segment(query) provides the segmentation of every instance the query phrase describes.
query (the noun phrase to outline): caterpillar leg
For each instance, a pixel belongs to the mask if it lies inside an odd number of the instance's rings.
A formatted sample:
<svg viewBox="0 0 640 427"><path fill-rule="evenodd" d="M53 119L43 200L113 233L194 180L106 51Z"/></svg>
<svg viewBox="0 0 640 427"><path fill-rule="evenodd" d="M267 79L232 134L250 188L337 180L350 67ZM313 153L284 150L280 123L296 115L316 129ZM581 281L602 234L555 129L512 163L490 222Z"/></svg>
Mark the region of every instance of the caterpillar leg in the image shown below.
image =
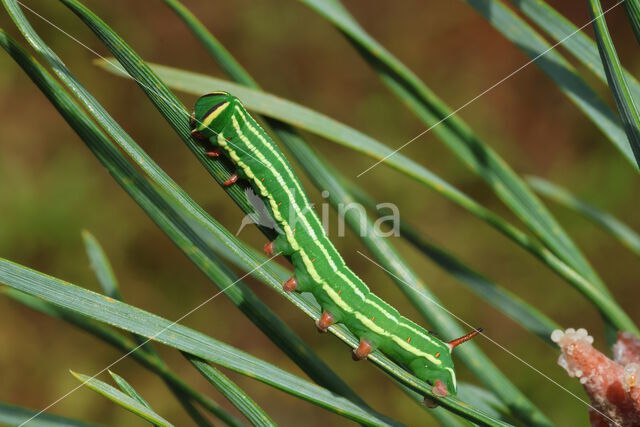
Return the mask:
<svg viewBox="0 0 640 427"><path fill-rule="evenodd" d="M345 312L339 307L328 297L326 292L322 290L324 284L318 283L312 287L311 291L315 298L322 308L323 311L321 316L316 323L317 328L319 332L326 332L331 325L338 323L343 323L345 319Z"/></svg>
<svg viewBox="0 0 640 427"><path fill-rule="evenodd" d="M195 129L193 129L190 134L193 138L201 141L208 140L208 138L200 132Z"/></svg>
<svg viewBox="0 0 640 427"><path fill-rule="evenodd" d="M211 150L210 150L205 153L207 157L213 158L217 158L221 156L221 150L220 148L216 148Z"/></svg>
<svg viewBox="0 0 640 427"><path fill-rule="evenodd" d="M271 241L264 245L264 251L267 256L272 256L274 252L275 246L274 241Z"/></svg>
<svg viewBox="0 0 640 427"><path fill-rule="evenodd" d="M435 395L441 397L445 397L449 395L449 393L446 386L441 380L437 379L434 383L432 390ZM435 408L439 406L439 403L432 398L424 396L424 403L427 407L431 408Z"/></svg>
<svg viewBox="0 0 640 427"><path fill-rule="evenodd" d="M450 394L449 393L445 384L441 381L442 380L436 379L433 386L432 390L434 394L440 397L445 397Z"/></svg>
<svg viewBox="0 0 640 427"><path fill-rule="evenodd" d="M329 312L325 310L317 321L316 326L319 332L327 332L327 329L334 323L334 319L333 315Z"/></svg>
<svg viewBox="0 0 640 427"><path fill-rule="evenodd" d="M275 253L280 253L284 255L292 255L293 251L290 245L285 236L282 234L272 241L267 243L264 247L264 251L267 256L271 256Z"/></svg>
<svg viewBox="0 0 640 427"><path fill-rule="evenodd" d="M429 408L434 409L432 408L437 408L439 405L439 403L433 399L430 398L425 396L423 400L423 403Z"/></svg>
<svg viewBox="0 0 640 427"><path fill-rule="evenodd" d="M286 281L283 285L283 290L288 293L289 293L295 290L298 286L298 281L297 281L295 276L292 276L291 278Z"/></svg>
<svg viewBox="0 0 640 427"><path fill-rule="evenodd" d="M299 293L304 292L312 292L316 285L304 269L300 268L299 263L299 256L296 252L292 256L292 260L294 264L294 276L287 280L283 285L284 290L288 292L290 288L294 291ZM278 240L276 238L276 243Z"/></svg>
<svg viewBox="0 0 640 427"><path fill-rule="evenodd" d="M234 184L238 181L239 177L237 173L233 173L228 179L221 184L225 187L226 187L230 186Z"/></svg>
<svg viewBox="0 0 640 427"><path fill-rule="evenodd" d="M373 347L370 341L361 337L359 346L353 350L352 356L354 361L359 361L367 358L369 354L373 351Z"/></svg>

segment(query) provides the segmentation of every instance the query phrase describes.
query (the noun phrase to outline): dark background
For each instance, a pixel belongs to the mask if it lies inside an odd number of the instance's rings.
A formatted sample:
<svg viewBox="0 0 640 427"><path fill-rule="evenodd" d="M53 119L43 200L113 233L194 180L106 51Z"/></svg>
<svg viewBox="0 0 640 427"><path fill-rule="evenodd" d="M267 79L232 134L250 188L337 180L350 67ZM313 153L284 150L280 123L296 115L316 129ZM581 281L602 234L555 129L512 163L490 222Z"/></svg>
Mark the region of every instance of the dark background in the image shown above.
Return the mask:
<svg viewBox="0 0 640 427"><path fill-rule="evenodd" d="M109 254L127 302L173 320L217 291L125 194L17 66L3 53L0 59L0 256L97 291L79 233L85 228L95 234ZM396 148L426 128L385 87L338 32L308 8L293 1L184 2L267 90L323 112ZM463 110L459 115L521 175L534 174L553 180L638 229L637 200L638 176L605 138L536 66L532 64ZM463 2L434 1L375 2L360 0L344 4L372 35L413 70L454 109L530 60ZM417 183L381 165L357 180L380 200L397 203L403 219L418 225L421 232L567 327L585 327L596 337L596 347L604 347L600 317L586 300L537 261L482 222ZM5 299L0 299L0 400L41 409L78 384L68 369L91 375L121 356L118 352L66 324L35 313ZM95 55L25 10L38 32L143 148L202 205L234 233L240 224L241 212L214 183L134 84L112 76L92 65ZM162 1L117 1L86 1L87 5L106 21L147 60L221 76L221 71ZM487 335L584 399L580 386L556 365L557 353L471 293L398 239L402 254L452 311L470 324L484 326ZM352 365L347 348L331 335L317 335L311 322L276 294L249 280L249 285L376 409L414 426L434 422L371 364ZM626 311L638 322L638 260L609 236L571 212L549 206L584 251ZM222 296L183 321L187 325L298 374L304 375ZM479 339L478 343L511 380L561 426L587 423L585 405L487 340ZM485 205L518 223L477 177L468 171L432 134L426 134L403 151ZM229 373L278 423L317 425L347 423L343 419L249 379ZM53 412L111 425L141 423L138 419L87 389L80 389L52 408ZM188 422L186 416L158 378L126 359L111 369L126 378L163 416L181 426ZM350 265L379 294L416 321L421 319L382 271L355 253L363 248L356 238L336 238L332 238ZM109 52L64 6L49 0L29 0L25 3L103 56ZM622 61L635 75L639 71L638 48L621 6L606 16ZM354 178L373 160L311 136L310 142L347 176ZM224 405L229 406L175 351L160 349L175 371ZM550 2L580 27L590 20L585 2ZM240 236L260 248L265 241L251 226ZM3 10L0 25L22 40ZM312 199L321 203L320 191L303 181ZM608 89L588 76L608 101ZM463 381L475 382L458 362ZM180 94L189 106L196 98Z"/></svg>

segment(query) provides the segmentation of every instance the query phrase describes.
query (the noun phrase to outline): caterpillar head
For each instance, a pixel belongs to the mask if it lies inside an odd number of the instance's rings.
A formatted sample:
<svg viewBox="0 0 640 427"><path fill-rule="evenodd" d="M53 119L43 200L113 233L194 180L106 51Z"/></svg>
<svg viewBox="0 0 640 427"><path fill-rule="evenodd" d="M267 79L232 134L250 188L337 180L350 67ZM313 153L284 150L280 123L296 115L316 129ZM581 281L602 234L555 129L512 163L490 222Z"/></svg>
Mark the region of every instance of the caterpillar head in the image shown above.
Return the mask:
<svg viewBox="0 0 640 427"><path fill-rule="evenodd" d="M227 122L233 111L233 105L238 99L226 92L219 91L207 94L199 98L196 102L191 118L192 135L199 139L207 139L220 133Z"/></svg>

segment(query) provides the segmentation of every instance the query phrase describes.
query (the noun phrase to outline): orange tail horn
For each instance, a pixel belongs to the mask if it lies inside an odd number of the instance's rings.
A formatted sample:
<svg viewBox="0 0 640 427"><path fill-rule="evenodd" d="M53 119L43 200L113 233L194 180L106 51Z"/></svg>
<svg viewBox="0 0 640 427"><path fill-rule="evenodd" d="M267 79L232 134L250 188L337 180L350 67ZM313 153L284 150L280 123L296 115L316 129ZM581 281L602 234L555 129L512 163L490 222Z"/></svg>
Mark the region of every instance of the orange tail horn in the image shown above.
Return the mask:
<svg viewBox="0 0 640 427"><path fill-rule="evenodd" d="M451 350L452 349L465 342L473 338L477 335L483 331L483 328L476 328L475 330L463 336L453 340L448 343L448 344Z"/></svg>

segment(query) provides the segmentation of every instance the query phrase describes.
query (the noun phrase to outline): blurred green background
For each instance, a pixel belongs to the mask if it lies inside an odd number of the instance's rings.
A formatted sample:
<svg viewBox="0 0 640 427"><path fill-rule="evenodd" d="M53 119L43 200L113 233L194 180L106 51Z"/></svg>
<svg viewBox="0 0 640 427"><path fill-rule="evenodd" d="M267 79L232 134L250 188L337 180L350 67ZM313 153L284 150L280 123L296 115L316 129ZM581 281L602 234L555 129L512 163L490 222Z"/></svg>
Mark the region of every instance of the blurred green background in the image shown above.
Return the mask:
<svg viewBox="0 0 640 427"><path fill-rule="evenodd" d="M85 228L95 234L110 256L127 302L173 320L217 291L116 184L25 75L3 54L0 58L0 256L95 290L99 289L88 264L79 233ZM396 147L423 131L423 125L391 95L338 32L298 2L263 1L204 2L183 1L267 90L327 114ZM459 113L518 173L546 176L640 230L637 212L638 176L614 148L535 65L530 65ZM373 36L403 61L455 109L530 60L494 30L463 1L427 1L379 2L348 0L344 4ZM529 255L472 216L392 170L380 165L357 180L380 200L397 203L402 219L418 225L421 232L567 327L587 327L603 350L601 319L587 301ZM119 357L119 353L76 329L0 298L0 400L40 409L77 385L68 369L92 375ZM234 233L240 224L242 213L213 182L133 83L110 75L91 64L96 55L25 10L37 31L141 146L206 209ZM121 34L146 60L220 76L221 72L182 24L161 1L86 1L87 5ZM487 335L582 398L581 386L556 365L557 354L461 286L397 238L402 253L452 312L471 324L484 326ZM250 286L375 408L410 425L433 425L433 421L371 364L353 365L346 347L330 335L318 335L312 323L276 294L249 280ZM551 205L551 209L584 251L626 311L638 322L638 260L609 236L575 214ZM222 296L185 319L183 323L298 374L304 375ZM477 342L514 382L559 425L576 425L588 422L585 405L487 340ZM428 167L483 204L517 222L477 177L470 173L431 133L425 135L402 151ZM347 423L343 419L234 373L230 374L276 421L284 425ZM329 233L351 267L380 295L416 321L419 317L383 272L355 252L363 248L352 235L336 239L335 220ZM110 425L132 425L141 421L94 393L82 388L53 407L52 412ZM160 380L126 359L111 369L126 378L166 418L182 426L189 421ZM102 55L108 52L73 15L55 1L29 0L24 3ZM636 76L640 70L640 55L621 6L606 15L621 60ZM314 148L328 156L341 171L353 178L373 162L369 159L311 136ZM161 350L175 371L234 411L176 352ZM585 2L549 1L579 27L590 20ZM248 226L240 236L260 248L264 242L262 235ZM21 39L4 12L0 13L0 26ZM312 200L321 203L320 192L303 180ZM608 101L609 89L592 81ZM460 365L462 379L474 382ZM181 95L187 106L196 98Z"/></svg>

